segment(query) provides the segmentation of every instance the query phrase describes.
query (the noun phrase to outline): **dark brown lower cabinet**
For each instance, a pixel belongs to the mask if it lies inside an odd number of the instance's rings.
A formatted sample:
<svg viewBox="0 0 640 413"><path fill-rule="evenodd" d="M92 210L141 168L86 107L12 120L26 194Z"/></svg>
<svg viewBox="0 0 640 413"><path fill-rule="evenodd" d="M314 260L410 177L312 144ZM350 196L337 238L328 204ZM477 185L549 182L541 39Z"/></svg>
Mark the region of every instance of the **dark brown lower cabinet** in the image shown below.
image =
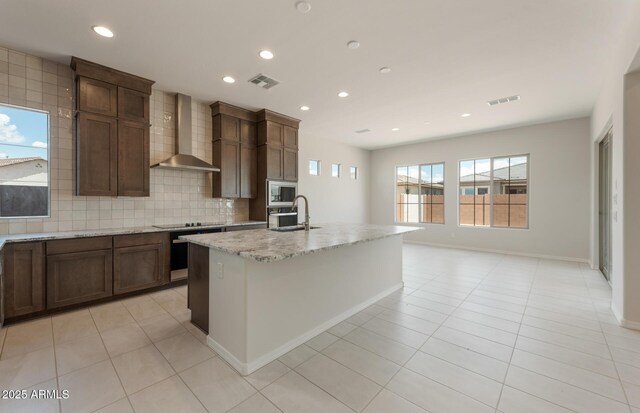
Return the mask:
<svg viewBox="0 0 640 413"><path fill-rule="evenodd" d="M43 310L45 306L45 283L44 260L44 250L42 241L41 242L23 243L6 245L3 250L4 258L4 312L6 318L28 314Z"/></svg>
<svg viewBox="0 0 640 413"><path fill-rule="evenodd" d="M129 235L114 237L114 246L113 291L114 295L145 289L162 285L170 282L169 239L168 232L159 234L151 234Z"/></svg>
<svg viewBox="0 0 640 413"><path fill-rule="evenodd" d="M209 248L191 243L189 243L188 258L188 307L191 311L191 322L205 332L208 333L209 323Z"/></svg>
<svg viewBox="0 0 640 413"><path fill-rule="evenodd" d="M51 255L47 255L47 309L63 307L74 304L82 303L113 295L113 249L77 252Z"/></svg>

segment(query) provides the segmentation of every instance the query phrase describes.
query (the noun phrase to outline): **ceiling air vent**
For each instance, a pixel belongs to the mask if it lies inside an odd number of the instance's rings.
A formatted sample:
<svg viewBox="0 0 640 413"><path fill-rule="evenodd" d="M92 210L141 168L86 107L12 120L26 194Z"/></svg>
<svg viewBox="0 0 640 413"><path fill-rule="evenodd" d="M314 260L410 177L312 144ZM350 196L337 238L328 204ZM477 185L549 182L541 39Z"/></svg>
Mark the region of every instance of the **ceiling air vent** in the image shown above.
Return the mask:
<svg viewBox="0 0 640 413"><path fill-rule="evenodd" d="M269 89L279 84L280 82L272 78L267 75L261 73L257 75L250 79L248 81L264 89Z"/></svg>
<svg viewBox="0 0 640 413"><path fill-rule="evenodd" d="M496 105L508 103L520 100L520 96L519 95L515 95L513 96L508 97L492 100L487 102L489 106L494 106Z"/></svg>
<svg viewBox="0 0 640 413"><path fill-rule="evenodd" d="M355 133L360 134L366 133L370 132L370 129L363 129L355 131Z"/></svg>

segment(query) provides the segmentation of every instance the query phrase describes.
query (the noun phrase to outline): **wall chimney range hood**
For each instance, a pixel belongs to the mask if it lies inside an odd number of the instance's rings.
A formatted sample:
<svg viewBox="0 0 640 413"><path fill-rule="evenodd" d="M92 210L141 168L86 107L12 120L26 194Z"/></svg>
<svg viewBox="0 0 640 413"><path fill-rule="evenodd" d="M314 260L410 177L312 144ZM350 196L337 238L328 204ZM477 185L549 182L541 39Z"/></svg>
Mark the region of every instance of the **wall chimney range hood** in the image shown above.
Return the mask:
<svg viewBox="0 0 640 413"><path fill-rule="evenodd" d="M192 129L191 106L191 97L178 93L175 98L176 116L176 126L175 130L176 136L176 154L165 160L151 166L153 168L173 169L182 170L193 170L207 172L220 172L220 169L192 155Z"/></svg>

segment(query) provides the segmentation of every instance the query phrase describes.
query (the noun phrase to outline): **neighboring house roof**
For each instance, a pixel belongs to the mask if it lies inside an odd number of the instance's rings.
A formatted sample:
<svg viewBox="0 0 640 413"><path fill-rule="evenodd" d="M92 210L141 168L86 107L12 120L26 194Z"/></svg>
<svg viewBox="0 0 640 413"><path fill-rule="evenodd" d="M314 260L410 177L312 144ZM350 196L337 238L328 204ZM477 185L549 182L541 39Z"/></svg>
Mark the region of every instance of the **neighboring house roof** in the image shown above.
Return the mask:
<svg viewBox="0 0 640 413"><path fill-rule="evenodd" d="M34 161L42 161L47 162L46 160L40 157L28 157L26 158L16 158L0 159L0 167L9 166L27 162Z"/></svg>
<svg viewBox="0 0 640 413"><path fill-rule="evenodd" d="M493 173L494 180L508 180L511 174L511 180L522 180L527 179L527 163L522 163L514 166L495 169ZM481 174L471 174L460 177L461 182L475 182L489 181L491 175L489 171Z"/></svg>

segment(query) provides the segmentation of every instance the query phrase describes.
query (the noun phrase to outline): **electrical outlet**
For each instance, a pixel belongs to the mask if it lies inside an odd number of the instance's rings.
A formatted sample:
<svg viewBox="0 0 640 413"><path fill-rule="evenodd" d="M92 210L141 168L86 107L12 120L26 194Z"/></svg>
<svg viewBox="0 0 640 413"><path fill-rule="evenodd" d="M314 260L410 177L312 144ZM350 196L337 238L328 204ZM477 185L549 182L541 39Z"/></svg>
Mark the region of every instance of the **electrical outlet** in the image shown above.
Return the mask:
<svg viewBox="0 0 640 413"><path fill-rule="evenodd" d="M218 279L224 279L224 265L225 264L218 262L216 266L216 274Z"/></svg>

